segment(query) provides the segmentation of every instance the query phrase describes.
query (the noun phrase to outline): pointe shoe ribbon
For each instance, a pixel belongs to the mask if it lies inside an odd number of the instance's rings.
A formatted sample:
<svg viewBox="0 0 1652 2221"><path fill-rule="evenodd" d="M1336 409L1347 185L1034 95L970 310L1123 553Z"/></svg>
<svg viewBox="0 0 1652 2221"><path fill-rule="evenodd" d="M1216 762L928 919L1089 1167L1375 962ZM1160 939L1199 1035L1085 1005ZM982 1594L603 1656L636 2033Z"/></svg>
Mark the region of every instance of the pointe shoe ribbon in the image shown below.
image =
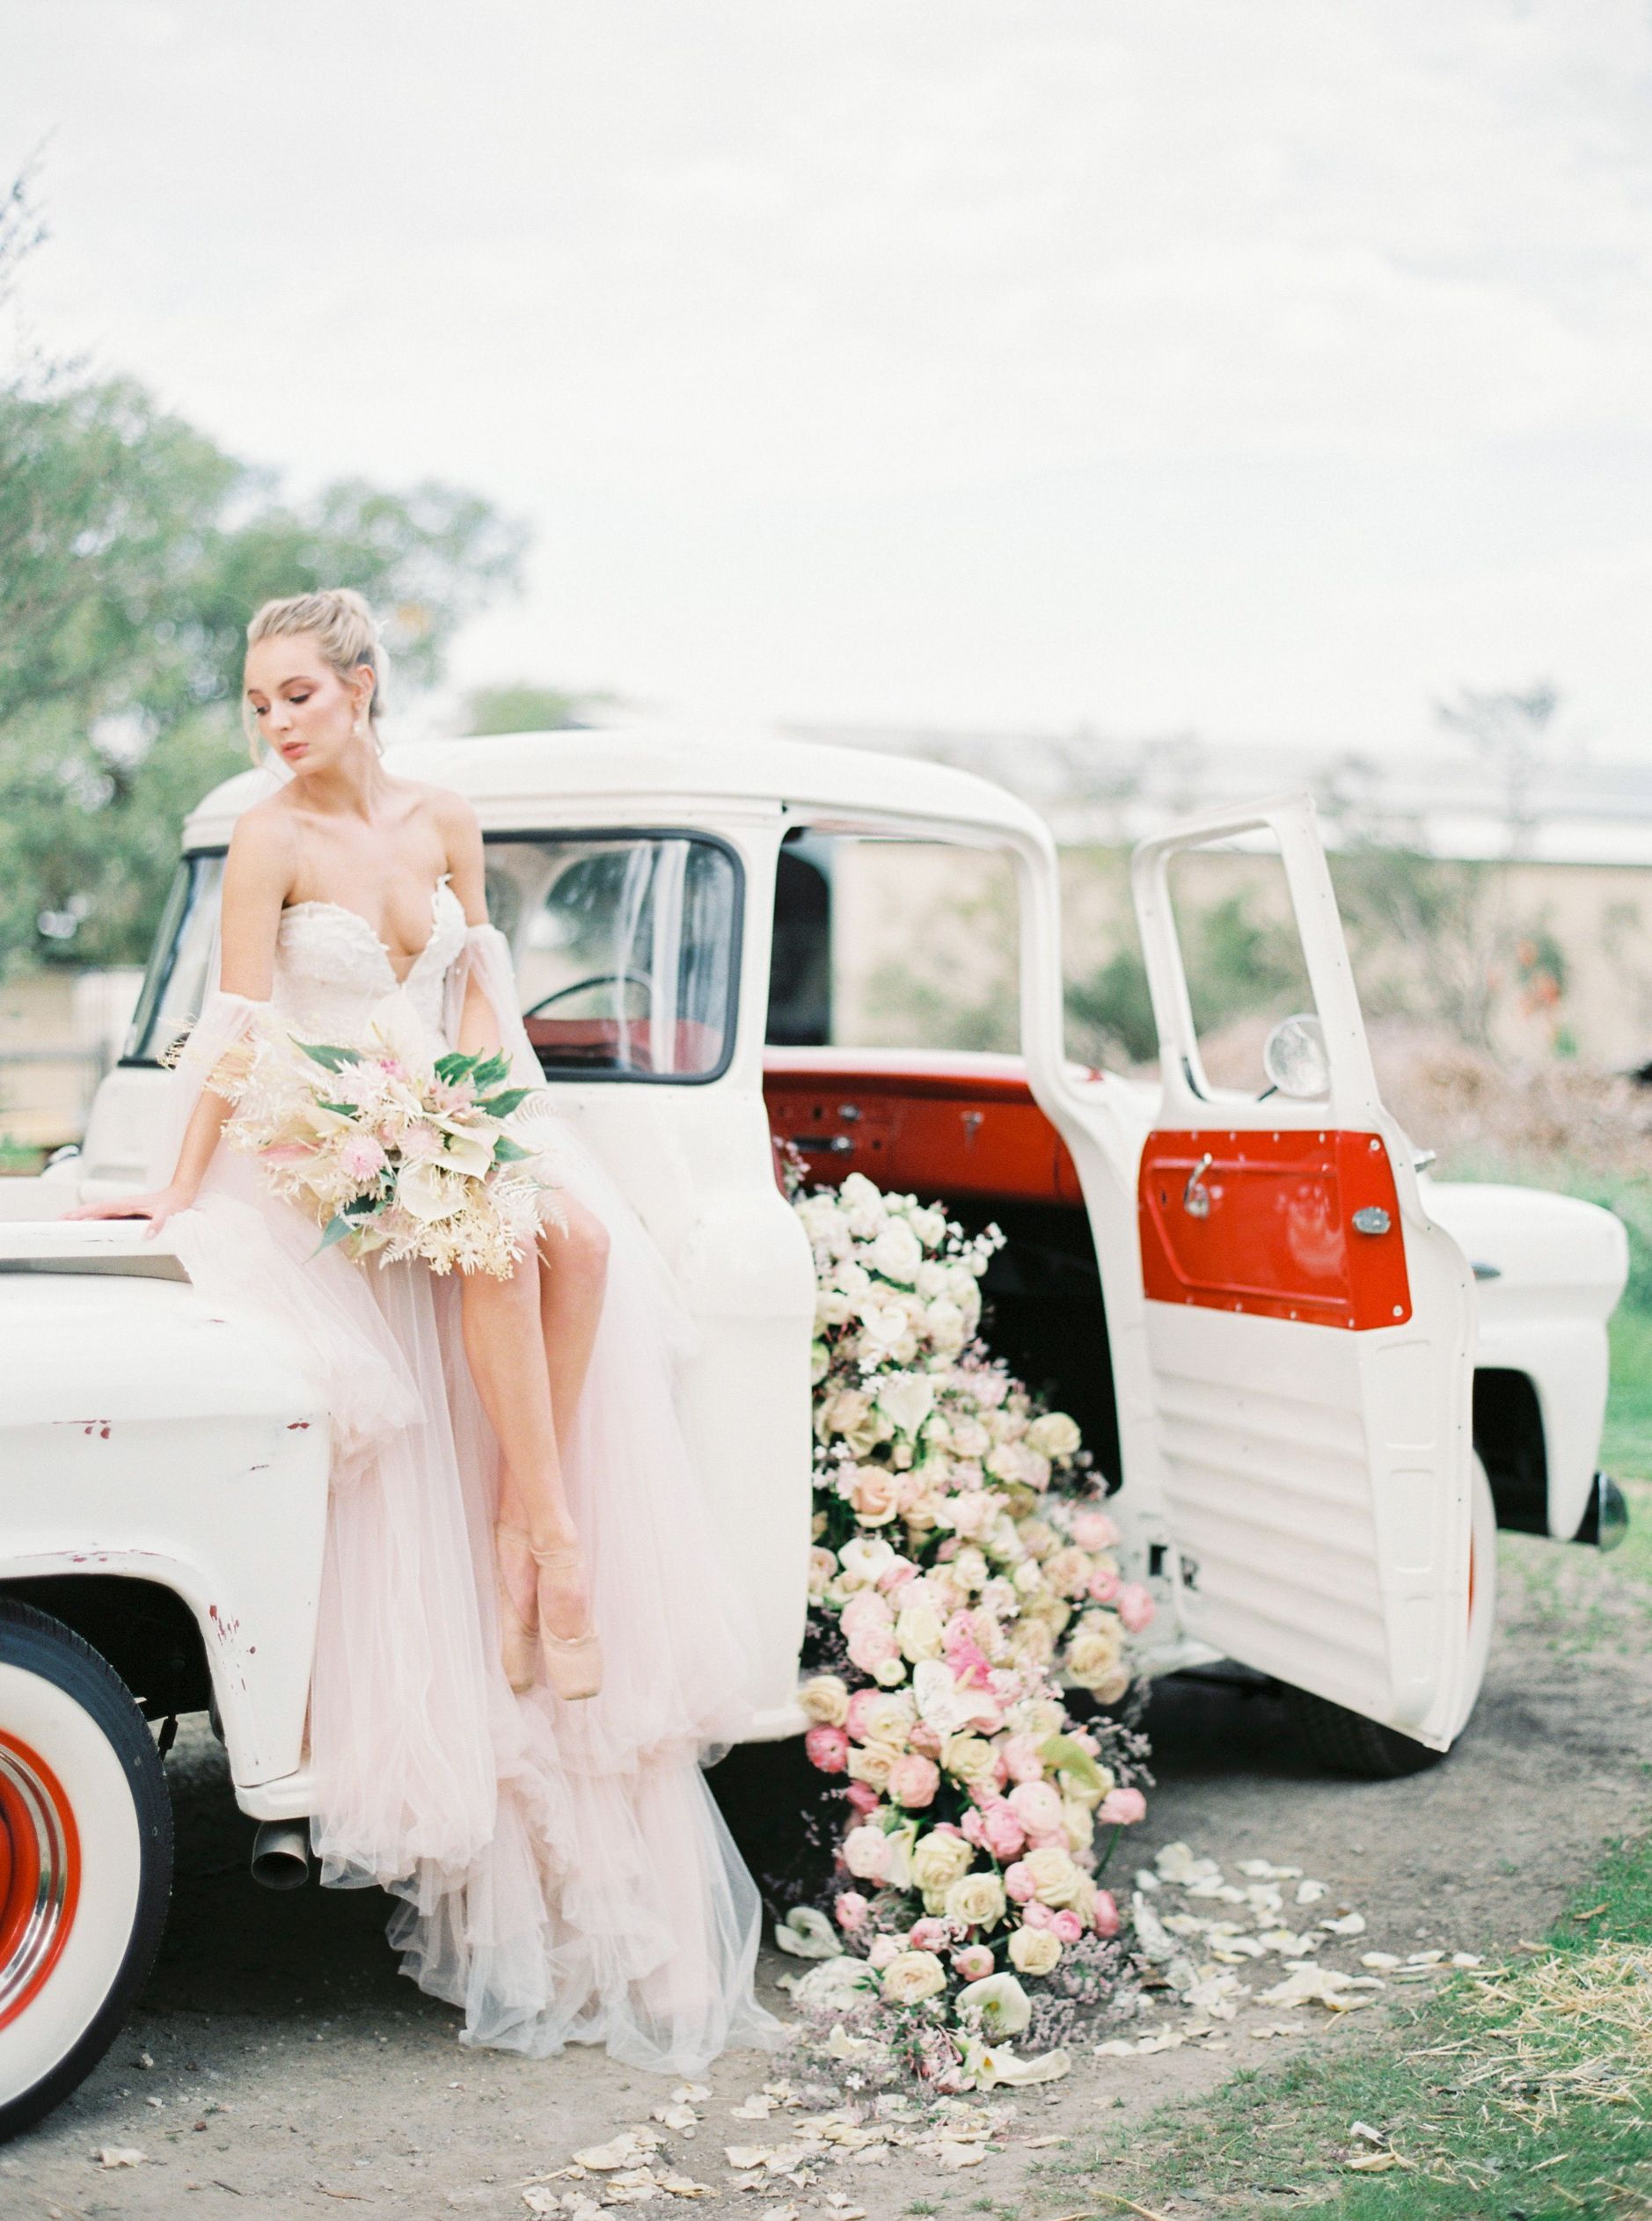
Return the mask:
<svg viewBox="0 0 1652 2221"><path fill-rule="evenodd" d="M598 1637L590 1626L575 1638L559 1637L546 1626L544 1600L540 1597L537 1639L548 1683L558 1697L567 1702L592 1699L601 1691L603 1670ZM542 1582L545 1574L583 1568L582 1554L577 1545L553 1545L544 1547L530 1545Z"/></svg>
<svg viewBox="0 0 1652 2221"><path fill-rule="evenodd" d="M530 1536L525 1529L508 1523L499 1523L494 1527L496 1587L499 1610L501 1660L510 1688L516 1693L523 1693L532 1687L538 1653L537 1629L523 1617L504 1578L500 1556L507 1537L521 1546L530 1557L534 1555Z"/></svg>

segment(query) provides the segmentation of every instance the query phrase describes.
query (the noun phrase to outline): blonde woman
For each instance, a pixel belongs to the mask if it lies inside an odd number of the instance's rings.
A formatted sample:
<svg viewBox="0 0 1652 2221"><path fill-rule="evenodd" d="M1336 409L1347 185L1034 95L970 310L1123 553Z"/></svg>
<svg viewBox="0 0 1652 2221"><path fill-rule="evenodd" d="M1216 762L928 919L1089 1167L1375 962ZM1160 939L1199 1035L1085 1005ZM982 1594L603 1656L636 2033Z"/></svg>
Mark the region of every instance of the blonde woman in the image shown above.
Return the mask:
<svg viewBox="0 0 1652 2221"><path fill-rule="evenodd" d="M519 1013L508 945L486 917L482 843L473 811L457 793L392 776L377 736L386 658L365 602L338 588L266 603L249 624L243 712L278 782L238 818L224 870L217 975L179 1064L172 1104L177 1163L164 1188L73 1214L148 1217L213 1302L273 1319L303 1340L328 1408L333 1476L311 1701L310 1761L319 1786L311 1831L325 1882L377 1882L402 1899L390 1926L406 1972L465 2011L464 2038L543 2054L578 2039L663 2073L696 2071L728 2043L772 2042L776 2026L750 1995L757 1931L757 1894L698 1773L701 1749L738 1736L742 1660L733 1611L675 1408L671 1360L688 1331L658 1252L617 1190L554 1114ZM315 1251L314 1224L261 1185L247 1158L218 1144L230 1107L202 1082L261 1012L307 1039L348 1043L391 1021L428 1052L504 1048L557 1184L537 1246L511 1276L434 1274L418 1260L381 1268Z"/></svg>

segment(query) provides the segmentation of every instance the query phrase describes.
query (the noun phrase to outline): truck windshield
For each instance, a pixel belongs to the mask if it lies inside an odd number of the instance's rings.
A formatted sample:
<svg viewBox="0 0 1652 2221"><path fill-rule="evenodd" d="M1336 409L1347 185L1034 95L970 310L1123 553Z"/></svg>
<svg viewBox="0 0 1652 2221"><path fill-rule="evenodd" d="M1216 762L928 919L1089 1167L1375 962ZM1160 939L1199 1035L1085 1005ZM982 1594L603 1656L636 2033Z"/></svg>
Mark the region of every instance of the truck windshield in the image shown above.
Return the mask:
<svg viewBox="0 0 1652 2221"><path fill-rule="evenodd" d="M489 915L511 944L527 1032L547 1076L690 1083L717 1078L732 1055L738 973L742 877L735 851L713 837L670 830L514 837L486 843L486 889ZM184 860L171 890L128 1042L125 1062L153 1065L194 1024L208 983L223 869L223 854L196 854Z"/></svg>

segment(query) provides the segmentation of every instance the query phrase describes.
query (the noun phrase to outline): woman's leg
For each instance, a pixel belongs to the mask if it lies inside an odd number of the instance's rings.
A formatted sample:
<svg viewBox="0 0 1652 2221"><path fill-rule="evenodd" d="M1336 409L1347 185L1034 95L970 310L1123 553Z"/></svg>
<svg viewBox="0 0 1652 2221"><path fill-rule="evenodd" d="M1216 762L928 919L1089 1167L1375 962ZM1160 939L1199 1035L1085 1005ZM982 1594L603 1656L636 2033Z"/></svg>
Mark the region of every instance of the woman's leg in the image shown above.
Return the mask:
<svg viewBox="0 0 1652 2221"><path fill-rule="evenodd" d="M540 1319L552 1408L562 1440L570 1437L573 1417L584 1382L600 1319L606 1282L609 1238L605 1227L594 1213L566 1195L559 1198L567 1221L566 1232L553 1224L545 1227L540 1237Z"/></svg>

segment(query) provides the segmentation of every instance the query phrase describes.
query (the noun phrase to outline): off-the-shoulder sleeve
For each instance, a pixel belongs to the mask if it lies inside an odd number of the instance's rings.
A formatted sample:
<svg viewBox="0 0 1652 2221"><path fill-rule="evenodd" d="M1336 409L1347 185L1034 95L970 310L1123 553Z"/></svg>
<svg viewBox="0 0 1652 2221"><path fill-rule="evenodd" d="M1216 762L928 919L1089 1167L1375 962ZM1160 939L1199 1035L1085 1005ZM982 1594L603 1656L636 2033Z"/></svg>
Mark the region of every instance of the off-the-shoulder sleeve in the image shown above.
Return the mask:
<svg viewBox="0 0 1652 2221"><path fill-rule="evenodd" d="M469 926L461 952L449 972L443 1029L450 1042L457 1041L466 990L472 980L479 986L493 1012L501 1045L509 1058L513 1084L537 1090L544 1086L544 1074L523 1025L510 947L503 933L491 924Z"/></svg>
<svg viewBox="0 0 1652 2221"><path fill-rule="evenodd" d="M170 1180L186 1128L204 1088L208 1087L229 1052L251 1036L273 1011L271 1001L216 989L208 995L194 1026L174 1058L161 1122L156 1176L162 1180Z"/></svg>

